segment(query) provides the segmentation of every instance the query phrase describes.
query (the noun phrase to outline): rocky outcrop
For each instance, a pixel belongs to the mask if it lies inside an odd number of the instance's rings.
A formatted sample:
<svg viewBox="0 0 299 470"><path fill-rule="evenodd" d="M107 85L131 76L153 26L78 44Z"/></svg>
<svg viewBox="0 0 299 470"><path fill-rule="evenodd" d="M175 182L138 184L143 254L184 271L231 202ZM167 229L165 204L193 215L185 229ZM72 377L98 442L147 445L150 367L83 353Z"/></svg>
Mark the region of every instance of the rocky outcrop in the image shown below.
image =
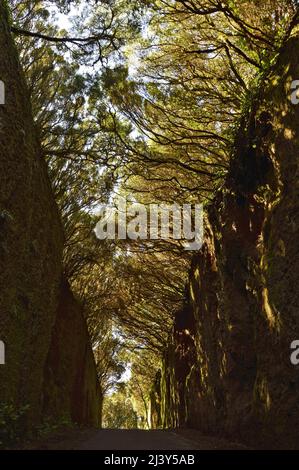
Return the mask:
<svg viewBox="0 0 299 470"><path fill-rule="evenodd" d="M9 30L9 20L4 1L0 1L0 78L5 86L5 104L0 106L0 313L0 338L6 345L6 365L0 365L0 401L2 405L9 402L18 408L28 404L27 426L31 427L40 422L45 409L54 416L69 414L75 422L96 423L98 414L97 395L97 378L86 326L78 307L65 286L61 290L62 268L63 233L47 172L46 165L42 158L34 126L29 99L16 51ZM55 399L49 399L50 389L55 391ZM65 382L61 383L62 369Z"/></svg>
<svg viewBox="0 0 299 470"><path fill-rule="evenodd" d="M52 338L44 372L43 417L58 421L63 417L67 421L82 424L86 423L96 426L100 425L101 393L97 378L97 373L93 354L90 345L89 335L83 313L78 303L73 296L67 283L63 282L61 288L60 299L55 324L52 330Z"/></svg>
<svg viewBox="0 0 299 470"><path fill-rule="evenodd" d="M254 445L265 445L269 447L299 447L299 369L290 363L290 343L299 338L299 291L297 286L299 275L298 236L299 228L299 107L291 103L291 82L299 78L298 37L292 37L282 51L276 64L260 84L260 89L253 99L250 109L243 118L237 138L230 171L225 186L216 196L208 211L203 249L193 258L188 287L188 301L184 309L177 316L169 347L165 354L160 391L160 400L168 403L161 417L164 426L186 426L198 428L209 433L220 433L249 442Z"/></svg>

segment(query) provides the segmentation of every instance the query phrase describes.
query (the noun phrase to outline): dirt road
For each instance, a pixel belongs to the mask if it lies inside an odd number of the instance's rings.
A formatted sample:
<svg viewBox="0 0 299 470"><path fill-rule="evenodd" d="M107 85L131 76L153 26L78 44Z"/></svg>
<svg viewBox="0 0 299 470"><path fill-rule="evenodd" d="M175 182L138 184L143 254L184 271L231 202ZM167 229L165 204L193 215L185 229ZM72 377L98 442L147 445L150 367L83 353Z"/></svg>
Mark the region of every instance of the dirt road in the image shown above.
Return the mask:
<svg viewBox="0 0 299 470"><path fill-rule="evenodd" d="M195 443L173 432L162 431L124 430L99 430L90 438L79 446L78 449L99 450L179 450L193 450L198 448Z"/></svg>
<svg viewBox="0 0 299 470"><path fill-rule="evenodd" d="M27 449L72 450L143 450L229 450L246 449L244 446L214 437L202 435L199 431L188 429L177 432L169 430L152 430L148 431L135 429L130 430L116 429L101 429L103 430L70 431L66 431L38 442L33 442L26 446Z"/></svg>

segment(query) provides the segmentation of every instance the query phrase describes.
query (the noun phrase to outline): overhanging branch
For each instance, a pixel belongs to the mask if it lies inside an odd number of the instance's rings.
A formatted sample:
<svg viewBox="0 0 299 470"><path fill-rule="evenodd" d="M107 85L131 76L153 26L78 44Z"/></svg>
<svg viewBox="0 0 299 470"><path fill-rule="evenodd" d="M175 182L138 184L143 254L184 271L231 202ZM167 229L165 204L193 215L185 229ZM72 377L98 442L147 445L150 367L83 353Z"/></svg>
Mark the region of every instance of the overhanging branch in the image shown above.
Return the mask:
<svg viewBox="0 0 299 470"><path fill-rule="evenodd" d="M99 33L98 35L91 36L82 38L65 36L66 37L51 36L40 33L18 28L11 26L11 32L19 36L23 36L36 38L45 40L50 42L61 43L70 43L80 45L84 44L88 45L100 41L110 41L114 45L113 40L114 42L114 36L110 34L103 33Z"/></svg>

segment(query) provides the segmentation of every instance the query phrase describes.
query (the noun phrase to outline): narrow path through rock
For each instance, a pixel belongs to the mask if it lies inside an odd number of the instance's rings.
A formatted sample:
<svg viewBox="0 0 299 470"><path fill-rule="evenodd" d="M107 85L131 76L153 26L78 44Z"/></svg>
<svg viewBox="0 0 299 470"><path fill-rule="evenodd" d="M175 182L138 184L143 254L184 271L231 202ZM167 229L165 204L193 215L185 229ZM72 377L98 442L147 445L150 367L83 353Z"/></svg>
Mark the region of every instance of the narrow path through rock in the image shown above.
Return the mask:
<svg viewBox="0 0 299 470"><path fill-rule="evenodd" d="M115 451L132 450L220 450L247 450L249 449L241 444L229 442L228 440L210 436L203 435L200 431L191 429L183 429L178 431L170 430L150 430L150 431L135 429L126 430L122 429L103 429L99 430L93 429L75 430L65 430L41 440L27 443L24 448L28 449L43 450L111 450Z"/></svg>

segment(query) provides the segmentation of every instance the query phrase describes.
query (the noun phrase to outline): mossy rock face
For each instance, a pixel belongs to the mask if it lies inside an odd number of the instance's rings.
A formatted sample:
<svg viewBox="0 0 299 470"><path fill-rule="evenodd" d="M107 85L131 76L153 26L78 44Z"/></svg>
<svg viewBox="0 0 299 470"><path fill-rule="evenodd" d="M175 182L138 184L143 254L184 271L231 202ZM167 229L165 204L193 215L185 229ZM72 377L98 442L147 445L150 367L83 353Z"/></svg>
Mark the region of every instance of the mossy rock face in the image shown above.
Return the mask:
<svg viewBox="0 0 299 470"><path fill-rule="evenodd" d="M33 121L28 93L18 59L16 50L9 31L9 16L4 2L0 0L0 50L6 52L1 54L0 69L0 78L5 84L5 104L0 106L0 264L0 340L4 342L6 347L6 364L0 366L0 403L12 403L14 407L21 409L28 406L26 416L28 429L39 423L42 418L45 382L45 366L53 340L53 327L58 322L57 315L64 315L58 308L61 300L63 232L58 211L47 172L47 168L42 156ZM79 343L84 345L87 363L92 365L91 352L85 326L81 332L75 331L72 339L72 319L69 311L69 329L66 344ZM90 374L90 379L95 392L96 383L93 366L89 369L82 365L80 373L88 375L77 385L81 393L88 394L89 390L82 391ZM63 394L63 386L54 389L53 384L49 384L55 396ZM73 359L69 371L65 369L66 376L78 367ZM71 416L73 410L69 408L60 412ZM58 369L63 354L57 357ZM90 412L86 408L85 415Z"/></svg>
<svg viewBox="0 0 299 470"><path fill-rule="evenodd" d="M57 209L52 192L45 163L42 158L34 127L28 95L14 45L10 36L7 23L8 16L2 1L0 7L0 49L7 52L2 55L0 66L0 76L5 85L6 104L0 107L1 132L0 137L0 173L1 177L0 194L1 229L0 236L0 329L1 339L6 343L6 365L0 368L0 389L1 401L12 400L20 405L30 405L30 421L34 422L39 419L41 403L41 389L43 382L43 369L51 337L51 331L55 318L61 274L61 260L63 244L63 234Z"/></svg>
<svg viewBox="0 0 299 470"><path fill-rule="evenodd" d="M244 119L236 142L233 162L223 191L218 193L208 212L204 244L200 252L193 259L188 288L188 302L176 321L170 342L173 354L165 353L161 387L161 402L169 402L171 397L176 397L175 406L169 406L171 413L164 422L194 427L210 433L220 433L251 444L277 448L299 448L299 389L298 368L290 364L290 342L299 338L299 258L298 254L299 218L299 107L291 103L291 82L299 78L299 34L288 41L255 97L250 109Z"/></svg>

